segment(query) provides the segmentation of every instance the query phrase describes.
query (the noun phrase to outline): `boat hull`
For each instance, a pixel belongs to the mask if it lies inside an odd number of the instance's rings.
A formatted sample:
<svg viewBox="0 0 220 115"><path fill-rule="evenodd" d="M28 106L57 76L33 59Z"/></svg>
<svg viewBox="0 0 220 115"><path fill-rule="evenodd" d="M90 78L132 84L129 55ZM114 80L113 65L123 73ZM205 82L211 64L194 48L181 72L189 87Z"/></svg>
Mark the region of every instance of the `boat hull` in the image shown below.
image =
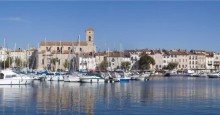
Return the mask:
<svg viewBox="0 0 220 115"><path fill-rule="evenodd" d="M105 81L105 79L96 77L81 77L80 80L80 82L85 83L104 83Z"/></svg>
<svg viewBox="0 0 220 115"><path fill-rule="evenodd" d="M65 76L64 78L64 82L80 82L80 77L69 76Z"/></svg>
<svg viewBox="0 0 220 115"><path fill-rule="evenodd" d="M120 82L129 82L130 79L128 78L120 78Z"/></svg>
<svg viewBox="0 0 220 115"><path fill-rule="evenodd" d="M28 85L32 83L33 81L33 79L1 79L0 81L0 85Z"/></svg>
<svg viewBox="0 0 220 115"><path fill-rule="evenodd" d="M192 76L192 74L188 73L179 74L171 73L167 73L163 76L167 77L178 76Z"/></svg>
<svg viewBox="0 0 220 115"><path fill-rule="evenodd" d="M220 76L218 75L208 75L209 78L220 78Z"/></svg>

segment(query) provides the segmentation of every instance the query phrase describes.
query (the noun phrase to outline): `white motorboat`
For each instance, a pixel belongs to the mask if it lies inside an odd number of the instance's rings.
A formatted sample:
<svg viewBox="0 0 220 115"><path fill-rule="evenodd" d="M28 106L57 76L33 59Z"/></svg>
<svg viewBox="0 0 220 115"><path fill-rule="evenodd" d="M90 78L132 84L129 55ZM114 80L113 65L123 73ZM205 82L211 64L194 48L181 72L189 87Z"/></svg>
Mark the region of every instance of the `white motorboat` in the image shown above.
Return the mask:
<svg viewBox="0 0 220 115"><path fill-rule="evenodd" d="M33 75L34 80L45 80L46 76L45 74L41 75Z"/></svg>
<svg viewBox="0 0 220 115"><path fill-rule="evenodd" d="M149 80L150 75L152 75L148 72L144 72L146 73L140 75L140 76L135 79L137 80L144 81Z"/></svg>
<svg viewBox="0 0 220 115"><path fill-rule="evenodd" d="M25 85L30 84L32 83L34 79L29 77L30 76L22 76L18 74L17 74L11 70L10 69L8 70L1 70L0 73L0 85Z"/></svg>
<svg viewBox="0 0 220 115"><path fill-rule="evenodd" d="M64 82L80 82L80 77L83 76L77 73L74 73L70 75L65 75L64 78Z"/></svg>
<svg viewBox="0 0 220 115"><path fill-rule="evenodd" d="M63 74L59 72L58 73L56 72L57 73L52 73L52 75L50 77L49 81L64 81Z"/></svg>
<svg viewBox="0 0 220 115"><path fill-rule="evenodd" d="M85 83L104 83L105 81L105 79L101 77L95 76L84 76L79 78L80 80L80 82Z"/></svg>
<svg viewBox="0 0 220 115"><path fill-rule="evenodd" d="M115 72L110 73L112 74L109 73L109 74L115 83L116 82L120 82L121 75Z"/></svg>
<svg viewBox="0 0 220 115"><path fill-rule="evenodd" d="M84 76L86 77L81 77L80 80L80 82L85 83L104 83L105 81L105 79L95 76Z"/></svg>
<svg viewBox="0 0 220 115"><path fill-rule="evenodd" d="M55 75L51 76L51 77L49 81L64 81L64 79L62 75Z"/></svg>
<svg viewBox="0 0 220 115"><path fill-rule="evenodd" d="M220 72L219 71L217 72L211 73L207 75L209 78L220 78Z"/></svg>
<svg viewBox="0 0 220 115"><path fill-rule="evenodd" d="M140 75L134 74L132 75L131 76L131 80L136 80L139 76L140 78Z"/></svg>

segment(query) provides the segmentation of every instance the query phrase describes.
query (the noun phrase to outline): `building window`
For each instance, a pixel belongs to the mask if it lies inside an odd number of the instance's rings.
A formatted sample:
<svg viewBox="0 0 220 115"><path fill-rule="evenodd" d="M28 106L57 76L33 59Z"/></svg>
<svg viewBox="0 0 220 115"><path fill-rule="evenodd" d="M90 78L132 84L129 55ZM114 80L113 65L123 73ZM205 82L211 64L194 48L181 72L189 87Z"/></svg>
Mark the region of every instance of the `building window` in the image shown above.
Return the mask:
<svg viewBox="0 0 220 115"><path fill-rule="evenodd" d="M115 60L113 57L111 61L114 62Z"/></svg>
<svg viewBox="0 0 220 115"><path fill-rule="evenodd" d="M82 51L82 48L78 49L81 51Z"/></svg>
<svg viewBox="0 0 220 115"><path fill-rule="evenodd" d="M68 47L68 50L70 50L70 47Z"/></svg>
<svg viewBox="0 0 220 115"><path fill-rule="evenodd" d="M59 47L57 47L57 50L59 50Z"/></svg>
<svg viewBox="0 0 220 115"><path fill-rule="evenodd" d="M42 59L42 64L44 64L44 59Z"/></svg>
<svg viewBox="0 0 220 115"><path fill-rule="evenodd" d="M162 61L165 63L166 63L166 60Z"/></svg>
<svg viewBox="0 0 220 115"><path fill-rule="evenodd" d="M91 41L91 36L89 36L89 41Z"/></svg>

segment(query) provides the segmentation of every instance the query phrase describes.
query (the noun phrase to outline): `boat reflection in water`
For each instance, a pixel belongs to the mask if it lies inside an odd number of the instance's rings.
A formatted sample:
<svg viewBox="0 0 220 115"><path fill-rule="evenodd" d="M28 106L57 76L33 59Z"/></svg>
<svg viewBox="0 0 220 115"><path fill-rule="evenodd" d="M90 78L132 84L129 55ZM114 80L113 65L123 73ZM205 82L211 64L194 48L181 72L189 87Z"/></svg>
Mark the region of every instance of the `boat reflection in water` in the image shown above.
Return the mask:
<svg viewBox="0 0 220 115"><path fill-rule="evenodd" d="M32 96L33 92L32 91L32 87L29 85L0 85L0 114L16 114L18 110L19 111L22 111L23 114L27 114L32 113L28 111L31 107L32 109L32 103L30 103L30 100L32 100Z"/></svg>
<svg viewBox="0 0 220 115"><path fill-rule="evenodd" d="M125 83L79 83L48 81L44 82L34 81L33 85L27 86L0 86L0 104L1 114L91 114L89 115L98 114L143 114L147 113L164 114L185 114L193 112L194 114L198 114L202 113L206 114L217 113L218 109L220 93L220 80L216 79L198 78L173 77L175 78L155 78L147 82L133 81Z"/></svg>

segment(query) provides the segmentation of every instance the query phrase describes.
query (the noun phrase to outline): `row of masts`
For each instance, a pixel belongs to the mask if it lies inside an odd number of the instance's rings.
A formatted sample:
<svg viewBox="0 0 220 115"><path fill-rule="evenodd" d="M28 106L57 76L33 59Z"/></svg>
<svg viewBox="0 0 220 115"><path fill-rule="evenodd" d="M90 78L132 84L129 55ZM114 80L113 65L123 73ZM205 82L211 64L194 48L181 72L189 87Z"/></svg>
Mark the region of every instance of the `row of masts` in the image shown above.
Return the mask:
<svg viewBox="0 0 220 115"><path fill-rule="evenodd" d="M15 68L15 59L16 61L15 57L16 59L15 55L14 58L12 60L14 62L11 63L11 58L10 53L8 53L8 58L7 56L6 59L4 57L4 64L3 69L6 69L6 63L7 57L9 62L8 65L8 67L11 68L11 64L12 64L13 64L13 68ZM3 49L7 55L7 53L8 49L6 45L6 38L4 38ZM26 54L27 65L26 65L28 68L29 70L29 62L27 57L29 56L27 56L29 53L29 45L28 43L28 47L26 51L27 51ZM16 50L16 45L17 45L15 42L14 47L14 53ZM23 61L21 61L22 63L21 62L19 66L23 66Z"/></svg>

